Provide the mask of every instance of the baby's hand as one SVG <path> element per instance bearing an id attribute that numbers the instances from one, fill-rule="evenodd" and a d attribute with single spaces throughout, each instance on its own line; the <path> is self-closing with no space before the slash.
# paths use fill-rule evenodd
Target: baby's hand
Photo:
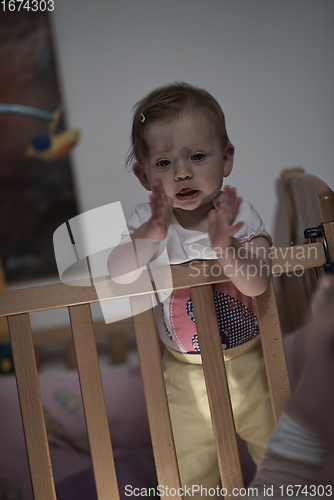
<path id="1" fill-rule="evenodd" d="M 171 222 L 173 210 L 173 202 L 171 198 L 166 195 L 160 178 L 155 178 L 153 185 L 152 193 L 150 196 L 150 203 L 152 214 L 152 216 L 148 222 L 148 229 L 147 238 L 161 241 L 166 238 L 168 229 Z"/>
<path id="2" fill-rule="evenodd" d="M 242 200 L 241 198 L 236 196 L 236 189 L 225 185 L 223 198 L 218 209 L 214 209 L 209 212 L 208 221 L 209 219 L 209 227 L 208 231 L 212 246 L 218 253 L 232 245 L 232 237 L 240 230 L 244 223 L 241 221 L 233 225 L 236 216 L 237 216 L 240 204 Z"/>

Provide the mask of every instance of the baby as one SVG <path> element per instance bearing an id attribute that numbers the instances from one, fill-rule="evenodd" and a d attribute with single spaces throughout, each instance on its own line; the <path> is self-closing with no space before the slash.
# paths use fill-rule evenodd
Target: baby
<path id="1" fill-rule="evenodd" d="M 154 90 L 136 105 L 132 130 L 132 147 L 128 160 L 141 184 L 150 192 L 150 203 L 139 204 L 128 221 L 128 231 L 108 259 L 108 268 L 111 278 L 120 283 L 128 283 L 136 279 L 162 243 L 167 250 L 170 264 L 177 264 L 198 259 L 217 259 L 224 273 L 231 281 L 214 286 L 214 296 L 237 433 L 246 441 L 254 461 L 258 464 L 274 424 L 253 297 L 264 292 L 268 284 L 270 275 L 269 251 L 271 240 L 259 216 L 251 204 L 236 196 L 236 189 L 226 185 L 222 194 L 223 181 L 232 171 L 234 159 L 234 148 L 227 135 L 224 114 L 218 103 L 208 92 L 185 83 L 175 83 Z M 181 478 L 183 486 L 199 485 L 216 488 L 219 483 L 219 472 L 192 305 L 189 288 L 171 292 L 155 309 L 160 337 L 166 346 L 165 357 L 165 378 Z M 136 254 L 132 264 L 129 247 L 123 244 L 130 241 L 134 243 Z M 145 240 L 145 245 L 135 246 L 135 240 Z"/>

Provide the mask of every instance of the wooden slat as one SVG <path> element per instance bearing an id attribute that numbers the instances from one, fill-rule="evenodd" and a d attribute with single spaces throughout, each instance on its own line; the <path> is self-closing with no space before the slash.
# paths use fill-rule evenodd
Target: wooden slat
<path id="1" fill-rule="evenodd" d="M 40 390 L 29 318 L 28 313 L 23 315 L 13 316 L 8 318 L 8 323 L 11 341 L 19 399 L 28 457 L 30 471 L 34 496 L 35 500 L 56 499 L 50 456 L 41 399 Z"/>
<path id="2" fill-rule="evenodd" d="M 95 340 L 90 305 L 70 306 L 69 309 L 74 342 L 84 410 L 91 453 L 98 500 L 119 499 L 119 495 L 107 416 L 100 369 Z"/>
<path id="3" fill-rule="evenodd" d="M 227 379 L 215 306 L 213 293 L 211 285 L 190 288 L 196 322 L 196 326 L 200 348 L 207 391 L 218 457 L 222 486 L 227 489 L 229 497 L 233 495 L 232 489 L 244 487 L 235 430 L 234 421 L 231 406 Z"/>
<path id="4" fill-rule="evenodd" d="M 273 278 L 271 278 L 268 288 L 263 294 L 255 298 L 256 307 L 257 311 L 264 358 L 268 381 L 269 389 L 272 405 L 274 417 L 276 422 L 280 415 L 290 394 L 290 386 L 288 372 L 286 363 L 284 347 L 279 320 L 274 288 L 273 282 Z"/>
<path id="5" fill-rule="evenodd" d="M 297 243 L 296 232 L 296 223 L 293 203 L 292 201 L 290 187 L 290 180 L 293 176 L 306 174 L 305 173 L 304 169 L 300 167 L 296 167 L 283 170 L 281 174 L 281 179 L 279 180 L 277 185 L 278 189 L 278 196 L 279 206 L 277 212 L 277 218 L 279 215 L 280 221 L 275 230 L 275 240 L 277 243 L 277 236 L 279 239 L 279 244 L 282 244 L 281 238 L 284 234 L 283 244 L 294 245 Z M 287 220 L 285 219 L 284 214 L 286 214 Z M 283 218 L 283 224 L 282 221 L 282 216 Z"/>
<path id="6" fill-rule="evenodd" d="M 132 298 L 130 300 L 135 330 L 138 354 L 143 382 L 150 429 L 152 443 L 158 480 L 159 485 L 166 485 L 177 490 L 181 487 L 169 410 L 161 360 L 160 348 L 158 334 L 150 295 L 146 295 Z M 182 496 L 176 495 L 172 497 L 177 500 L 181 500 Z"/>
<path id="7" fill-rule="evenodd" d="M 67 365 L 69 369 L 77 369 L 77 365 L 76 358 L 75 350 L 73 342 L 73 341 L 72 337 L 70 342 L 66 342 L 65 347 L 65 355 L 67 363 Z"/>
<path id="8" fill-rule="evenodd" d="M 34 312 L 50 309 L 55 309 L 75 305 L 92 303 L 100 301 L 94 287 L 70 286 L 61 283 L 11 291 L 5 291 L 0 294 L 0 317 L 18 314 Z M 190 287 L 227 281 L 223 273 L 216 273 L 219 265 L 217 260 L 208 261 L 192 262 L 171 267 L 173 289 L 190 288 Z M 302 266 L 306 269 L 322 266 L 325 261 L 323 247 L 321 243 L 302 245 L 272 251 L 272 261 L 274 269 L 291 270 L 297 266 Z M 110 284 L 111 280 L 107 277 L 94 280 L 100 284 L 103 300 L 107 300 L 138 295 L 152 294 L 152 289 L 143 289 L 143 283 L 148 284 L 147 271 L 144 271 L 139 279 L 129 287 L 129 285 L 112 285 L 114 293 L 110 293 Z M 299 256 L 303 253 L 307 257 L 303 259 Z M 161 288 L 159 292 L 167 289 Z M 160 272 L 156 268 L 155 273 Z"/>
<path id="9" fill-rule="evenodd" d="M 328 250 L 330 261 L 334 263 L 334 219 L 333 221 L 325 224 L 323 224 L 325 235 L 327 242 Z"/>

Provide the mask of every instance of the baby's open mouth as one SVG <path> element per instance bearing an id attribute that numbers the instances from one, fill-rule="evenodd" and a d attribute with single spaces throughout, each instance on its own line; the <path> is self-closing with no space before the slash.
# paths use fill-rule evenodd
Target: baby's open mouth
<path id="1" fill-rule="evenodd" d="M 179 199 L 193 199 L 199 192 L 199 190 L 197 190 L 189 188 L 182 188 L 176 195 L 176 197 Z"/>

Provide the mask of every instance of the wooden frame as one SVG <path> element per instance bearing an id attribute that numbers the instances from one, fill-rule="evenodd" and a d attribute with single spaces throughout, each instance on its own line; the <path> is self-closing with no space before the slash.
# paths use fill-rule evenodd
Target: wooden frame
<path id="1" fill-rule="evenodd" d="M 1 293 L 0 316 L 7 316 L 13 353 L 22 416 L 35 500 L 56 499 L 40 393 L 29 318 L 29 312 L 65 307 L 69 308 L 83 402 L 90 445 L 98 499 L 119 499 L 118 490 L 100 372 L 90 309 L 90 304 L 99 301 L 94 287 L 57 284 Z M 228 280 L 223 276 L 216 277 L 211 271 L 217 261 L 208 261 L 206 265 L 206 273 L 201 273 L 202 262 L 192 265 L 191 270 L 198 269 L 197 278 L 189 269 L 189 263 L 172 267 L 173 288 L 190 288 L 192 297 L 217 450 L 222 485 L 231 496 L 233 488 L 241 488 L 243 483 L 232 412 L 229 402 L 229 395 L 211 284 Z M 177 489 L 181 487 L 164 381 L 158 335 L 151 303 L 150 293 L 133 291 L 130 297 L 154 453 L 159 484 Z M 265 363 L 274 415 L 277 420 L 289 394 L 290 388 L 272 278 L 268 288 L 256 301 Z M 297 265 L 304 269 L 322 266 L 326 261 L 322 242 L 299 246 L 280 249 L 272 255 L 274 269 L 279 266 L 286 271 L 291 270 Z M 327 232 L 333 257 L 333 246 L 334 222 L 328 222 Z M 313 249 L 314 257 L 302 259 L 297 258 L 298 249 L 308 255 L 308 250 Z M 180 500 L 182 496 L 174 496 Z"/>
<path id="2" fill-rule="evenodd" d="M 35 499 L 56 498 L 39 389 L 37 371 L 29 319 L 29 313 L 47 309 L 69 307 L 80 382 L 97 489 L 99 499 L 110 498 L 119 498 L 114 470 L 112 449 L 108 427 L 100 372 L 89 304 L 97 302 L 98 298 L 94 287 L 74 287 L 63 284 L 57 284 L 1 293 L 0 316 L 7 316 L 13 352 L 21 409 Z M 172 268 L 174 288 L 191 288 L 195 314 L 198 324 L 198 333 L 207 385 L 219 460 L 222 484 L 230 492 L 243 484 L 231 410 L 226 401 L 229 395 L 221 349 L 217 348 L 219 341 L 218 325 L 215 314 L 201 314 L 202 310 L 214 310 L 214 302 L 211 284 L 228 279 L 214 276 L 209 272 L 217 261 L 209 261 L 205 275 L 198 272 L 199 277 L 195 283 L 187 263 Z M 150 300 L 149 294 L 144 293 L 131 297 L 137 342 L 159 484 L 177 488 L 180 484 L 162 369 L 159 343 L 152 309 L 136 315 L 140 302 Z M 274 412 L 277 418 L 289 393 L 289 384 L 272 281 L 265 293 L 256 299 L 265 360 Z M 294 258 L 291 249 L 282 249 L 272 261 L 290 270 L 298 261 Z M 304 263 L 305 268 L 324 265 L 325 257 L 322 244 L 305 245 L 316 249 L 317 258 Z M 152 332 L 154 332 L 156 341 L 152 343 Z M 164 427 L 164 434 L 158 431 Z M 215 335 L 207 334 L 215 330 Z M 283 259 L 283 253 L 289 254 Z M 196 268 L 201 269 L 201 262 Z"/>
<path id="3" fill-rule="evenodd" d="M 327 240 L 330 260 L 334 263 L 334 231 L 333 226 L 334 222 L 334 191 L 320 179 L 305 172 L 301 167 L 284 170 L 277 183 L 278 199 L 278 204 L 274 237 L 276 245 L 284 247 L 288 245 L 297 245 L 305 243 L 304 229 L 322 226 Z M 300 328 L 308 319 L 309 308 L 311 299 L 316 287 L 319 270 L 305 271 L 302 279 L 284 275 L 275 281 L 276 287 L 276 294 L 279 306 L 283 332 L 290 332 Z M 299 297 L 298 301 L 293 299 Z"/>

